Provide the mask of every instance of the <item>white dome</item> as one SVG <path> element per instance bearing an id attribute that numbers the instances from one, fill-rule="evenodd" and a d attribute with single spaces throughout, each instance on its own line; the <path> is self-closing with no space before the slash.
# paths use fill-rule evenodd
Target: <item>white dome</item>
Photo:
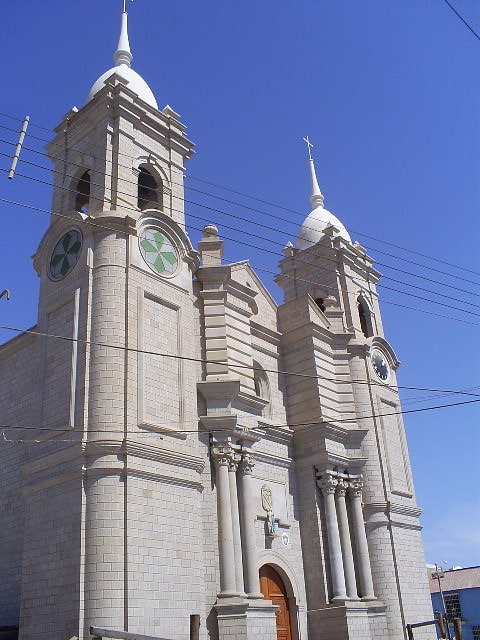
<path id="1" fill-rule="evenodd" d="M 127 82 L 127 87 L 141 98 L 145 102 L 157 110 L 158 108 L 157 102 L 150 88 L 143 78 L 139 74 L 126 64 L 120 64 L 103 73 L 96 81 L 91 88 L 86 102 L 89 102 L 105 85 L 106 80 L 115 73 Z"/>
<path id="2" fill-rule="evenodd" d="M 299 232 L 295 245 L 298 250 L 303 250 L 311 247 L 318 243 L 321 238 L 325 235 L 325 229 L 330 226 L 334 226 L 338 231 L 338 235 L 351 244 L 351 239 L 347 230 L 337 217 L 321 205 L 315 208 L 306 218 Z"/>

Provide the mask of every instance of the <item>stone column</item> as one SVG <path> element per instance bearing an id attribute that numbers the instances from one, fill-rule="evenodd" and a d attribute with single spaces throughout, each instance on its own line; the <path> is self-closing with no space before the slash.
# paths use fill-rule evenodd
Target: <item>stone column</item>
<path id="1" fill-rule="evenodd" d="M 85 517 L 84 524 L 84 594 L 84 637 L 89 638 L 88 625 L 121 630 L 128 628 L 128 577 L 126 569 L 127 526 L 127 512 L 122 443 L 125 425 L 125 341 L 126 337 L 125 308 L 126 236 L 122 232 L 122 220 L 113 216 L 103 218 L 105 226 L 117 228 L 120 232 L 100 230 L 96 233 L 91 276 L 91 327 L 89 353 L 88 387 L 85 391 L 88 399 L 88 425 L 84 475 Z M 106 343 L 120 348 L 105 347 Z"/>
<path id="2" fill-rule="evenodd" d="M 351 599 L 358 599 L 353 554 L 348 519 L 345 497 L 348 487 L 348 483 L 343 480 L 339 480 L 336 493 L 337 503 L 337 513 L 341 546 L 342 550 L 344 572 L 347 596 Z"/>
<path id="3" fill-rule="evenodd" d="M 235 454 L 230 443 L 213 443 L 211 453 L 215 462 L 216 472 L 217 506 L 218 530 L 220 582 L 220 590 L 219 597 L 228 597 L 238 595 L 236 588 L 235 561 L 232 520 L 229 478 L 229 465 Z"/>
<path id="4" fill-rule="evenodd" d="M 330 475 L 325 475 L 318 483 L 322 491 L 324 498 L 330 564 L 331 570 L 333 595 L 332 600 L 343 600 L 347 599 L 345 582 L 343 568 L 342 552 L 335 503 L 335 496 L 338 480 Z"/>
<path id="5" fill-rule="evenodd" d="M 255 537 L 255 515 L 253 509 L 253 500 L 251 486 L 251 475 L 254 465 L 254 461 L 251 452 L 244 452 L 242 458 L 239 468 L 240 502 L 240 515 L 242 539 L 243 559 L 244 583 L 245 591 L 250 598 L 264 598 L 260 592 L 259 577 L 257 563 Z"/>
<path id="6" fill-rule="evenodd" d="M 363 480 L 360 479 L 349 482 L 349 491 L 352 501 L 352 505 L 353 527 L 355 536 L 358 566 L 359 570 L 360 596 L 364 599 L 375 599 L 368 546 L 364 521 L 363 519 L 362 498 Z"/>
<path id="7" fill-rule="evenodd" d="M 240 458 L 236 454 L 229 463 L 229 482 L 231 506 L 231 513 L 233 533 L 234 556 L 235 562 L 236 589 L 240 594 L 244 593 L 243 563 L 242 554 L 240 529 L 239 506 L 237 492 L 237 471 Z"/>

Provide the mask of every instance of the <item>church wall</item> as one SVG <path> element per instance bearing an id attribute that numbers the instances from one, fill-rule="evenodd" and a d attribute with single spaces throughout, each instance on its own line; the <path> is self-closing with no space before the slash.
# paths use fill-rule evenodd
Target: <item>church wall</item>
<path id="1" fill-rule="evenodd" d="M 201 520 L 201 486 L 197 478 L 188 478 L 193 473 L 179 473 L 168 465 L 154 464 L 137 464 L 128 476 L 128 573 L 129 629 L 144 634 L 181 640 L 188 635 L 190 614 L 201 614 L 204 621 L 204 605 L 202 598 L 204 573 Z"/>
<path id="2" fill-rule="evenodd" d="M 395 518 L 398 524 L 392 527 L 392 534 L 394 541 L 398 575 L 401 593 L 408 594 L 403 600 L 405 624 L 413 623 L 432 619 L 432 609 L 431 604 L 428 600 L 429 590 L 424 579 L 426 566 L 421 535 L 421 529 L 412 517 L 399 514 Z M 415 638 L 422 640 L 430 639 L 435 636 L 432 627 L 415 630 Z"/>
<path id="3" fill-rule="evenodd" d="M 25 333 L 0 347 L 0 423 L 5 426 L 10 425 L 15 428 L 5 429 L 0 436 L 0 509 L 2 513 L 0 531 L 0 609 L 0 626 L 18 625 L 20 612 L 22 555 L 23 551 L 23 532 L 25 521 L 25 513 L 21 467 L 25 457 L 25 447 L 30 445 L 19 442 L 23 438 L 28 441 L 32 438 L 32 432 L 24 429 L 38 426 L 35 409 L 37 400 L 37 389 L 35 378 L 38 365 L 37 354 L 38 338 Z"/>
<path id="4" fill-rule="evenodd" d="M 20 621 L 20 640 L 33 640 L 39 637 L 50 637 L 67 638 L 78 633 L 78 623 L 80 591 L 81 517 L 81 488 L 79 470 L 72 479 L 56 482 L 54 478 L 44 484 L 39 480 L 31 482 L 25 498 L 24 552 L 22 566 L 22 603 Z"/>
<path id="5" fill-rule="evenodd" d="M 10 442 L 1 441 L 0 446 L 0 508 L 2 513 L 0 531 L 0 574 L 2 578 L 0 582 L 0 626 L 11 626 L 18 625 L 20 608 L 21 586 L 21 568 L 23 543 L 24 509 L 19 508 L 22 501 L 22 479 L 20 471 L 23 449 L 23 445 L 17 442 Z M 9 434 L 9 437 L 15 438 L 15 434 Z"/>

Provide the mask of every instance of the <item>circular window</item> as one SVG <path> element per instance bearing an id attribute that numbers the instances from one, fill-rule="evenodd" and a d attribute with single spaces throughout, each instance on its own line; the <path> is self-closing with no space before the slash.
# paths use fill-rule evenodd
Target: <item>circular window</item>
<path id="1" fill-rule="evenodd" d="M 159 275 L 166 276 L 172 276 L 177 270 L 179 263 L 179 257 L 178 252 L 173 243 L 164 233 L 155 228 L 146 228 L 143 231 L 139 241 L 140 250 L 143 258 L 152 271 Z"/>
<path id="2" fill-rule="evenodd" d="M 70 273 L 78 261 L 82 245 L 82 237 L 79 231 L 75 230 L 71 230 L 66 233 L 56 245 L 51 256 L 49 268 L 51 278 L 57 281 L 62 279 Z"/>

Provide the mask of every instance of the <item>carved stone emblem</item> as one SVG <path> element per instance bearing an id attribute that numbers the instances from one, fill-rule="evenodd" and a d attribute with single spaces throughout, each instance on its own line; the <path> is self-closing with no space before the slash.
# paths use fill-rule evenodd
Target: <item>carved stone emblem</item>
<path id="1" fill-rule="evenodd" d="M 268 513 L 273 511 L 273 501 L 271 489 L 267 486 L 263 485 L 261 489 L 261 493 L 262 505 L 263 509 Z"/>

